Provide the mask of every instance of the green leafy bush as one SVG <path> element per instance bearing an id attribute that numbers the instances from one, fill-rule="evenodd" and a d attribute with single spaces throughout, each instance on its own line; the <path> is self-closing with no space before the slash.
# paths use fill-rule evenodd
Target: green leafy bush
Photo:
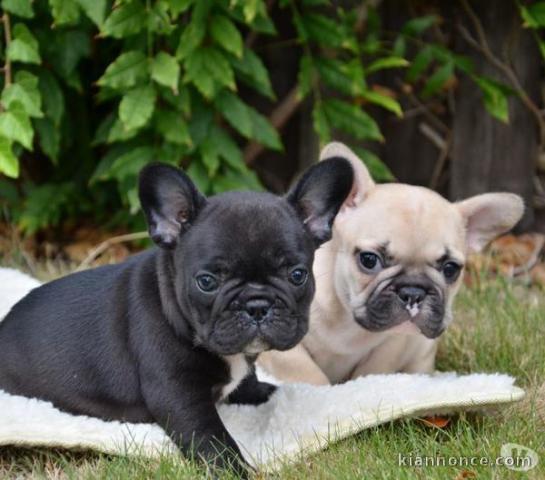
<path id="1" fill-rule="evenodd" d="M 235 188 L 261 189 L 260 180 L 244 161 L 243 146 L 255 141 L 269 149 L 282 151 L 282 138 L 267 118 L 239 94 L 242 84 L 271 101 L 277 101 L 267 68 L 249 38 L 255 34 L 302 48 L 297 84 L 299 101 L 308 96 L 313 100 L 312 122 L 322 144 L 330 140 L 337 131 L 367 144 L 383 141 L 382 134 L 368 107 L 375 104 L 397 116 L 404 115 L 396 98 L 369 84 L 369 77 L 383 69 L 406 68 L 406 82 L 421 86 L 422 97 L 438 95 L 457 71 L 471 76 L 484 93 L 484 102 L 492 115 L 507 121 L 507 89 L 491 80 L 475 75 L 469 61 L 448 51 L 444 46 L 424 41 L 422 35 L 438 20 L 435 16 L 419 17 L 408 22 L 395 38 L 381 30 L 379 15 L 363 3 L 351 9 L 334 8 L 327 0 L 281 1 L 279 5 L 292 20 L 297 38 L 280 38 L 263 0 L 119 0 L 113 3 L 107 0 L 2 0 L 4 35 L 3 56 L 4 82 L 0 100 L 0 173 L 18 180 L 19 194 L 14 197 L 12 189 L 0 186 L 0 201 L 7 203 L 18 226 L 31 233 L 75 215 L 100 221 L 130 224 L 135 219 L 125 214 L 111 216 L 121 203 L 133 214 L 137 211 L 136 173 L 146 164 L 157 160 L 185 167 L 204 193 L 214 193 Z M 378 180 L 392 179 L 389 169 L 369 150 L 358 150 Z M 364 13 L 368 17 L 364 25 L 360 22 Z"/>

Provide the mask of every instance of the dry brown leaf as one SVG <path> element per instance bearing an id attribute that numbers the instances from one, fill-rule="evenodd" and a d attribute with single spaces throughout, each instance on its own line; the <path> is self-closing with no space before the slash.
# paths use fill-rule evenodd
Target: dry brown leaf
<path id="1" fill-rule="evenodd" d="M 470 470 L 464 469 L 465 470 L 461 470 L 457 475 L 454 480 L 460 480 L 472 478 L 477 478 L 477 476 L 476 472 Z"/>
<path id="2" fill-rule="evenodd" d="M 523 266 L 528 263 L 531 259 L 542 238 L 541 234 L 531 233 L 518 236 L 510 235 L 503 236 L 492 242 L 489 251 L 497 260 L 499 264 L 506 268 L 509 266 L 513 267 L 518 266 Z"/>
<path id="3" fill-rule="evenodd" d="M 424 417 L 420 419 L 422 422 L 428 426 L 430 426 L 438 428 L 446 428 L 450 423 L 450 418 L 448 417 L 436 416 L 431 416 L 427 417 Z"/>

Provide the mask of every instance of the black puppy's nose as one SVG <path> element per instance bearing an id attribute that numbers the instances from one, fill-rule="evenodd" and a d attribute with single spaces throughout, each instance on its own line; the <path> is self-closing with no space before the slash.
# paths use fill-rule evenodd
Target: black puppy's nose
<path id="1" fill-rule="evenodd" d="M 245 309 L 248 314 L 254 319 L 258 321 L 262 320 L 266 316 L 270 309 L 272 304 L 270 301 L 264 298 L 254 298 L 247 301 L 245 305 Z"/>
<path id="2" fill-rule="evenodd" d="M 417 304 L 421 303 L 424 299 L 426 295 L 426 291 L 424 288 L 417 286 L 402 286 L 397 292 L 398 297 L 406 304 L 410 305 Z"/>

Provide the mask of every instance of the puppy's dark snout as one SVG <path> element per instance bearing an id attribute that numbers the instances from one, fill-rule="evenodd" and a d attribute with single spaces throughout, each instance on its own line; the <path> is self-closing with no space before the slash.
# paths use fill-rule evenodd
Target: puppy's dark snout
<path id="1" fill-rule="evenodd" d="M 258 321 L 262 320 L 267 314 L 272 306 L 272 302 L 265 298 L 252 298 L 246 302 L 245 307 L 246 312 L 254 319 Z"/>
<path id="2" fill-rule="evenodd" d="M 401 286 L 397 291 L 398 296 L 404 303 L 409 305 L 418 304 L 422 302 L 426 296 L 426 290 L 419 286 Z"/>

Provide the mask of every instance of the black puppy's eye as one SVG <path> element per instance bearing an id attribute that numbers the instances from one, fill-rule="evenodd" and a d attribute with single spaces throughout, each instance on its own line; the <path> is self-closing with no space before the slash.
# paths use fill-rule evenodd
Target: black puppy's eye
<path id="1" fill-rule="evenodd" d="M 458 276 L 461 270 L 461 266 L 454 262 L 446 262 L 442 267 L 442 271 L 444 276 L 446 280 L 450 281 L 454 281 Z"/>
<path id="2" fill-rule="evenodd" d="M 217 290 L 218 286 L 218 282 L 215 277 L 209 274 L 201 274 L 196 278 L 196 282 L 199 289 L 205 293 L 209 293 Z"/>
<path id="3" fill-rule="evenodd" d="M 378 255 L 372 252 L 359 252 L 358 257 L 359 264 L 362 269 L 365 273 L 376 273 L 383 268 L 382 261 Z"/>
<path id="4" fill-rule="evenodd" d="M 308 277 L 308 272 L 306 269 L 300 268 L 294 268 L 289 274 L 289 281 L 293 284 L 297 286 L 299 286 L 303 285 L 306 281 Z"/>

